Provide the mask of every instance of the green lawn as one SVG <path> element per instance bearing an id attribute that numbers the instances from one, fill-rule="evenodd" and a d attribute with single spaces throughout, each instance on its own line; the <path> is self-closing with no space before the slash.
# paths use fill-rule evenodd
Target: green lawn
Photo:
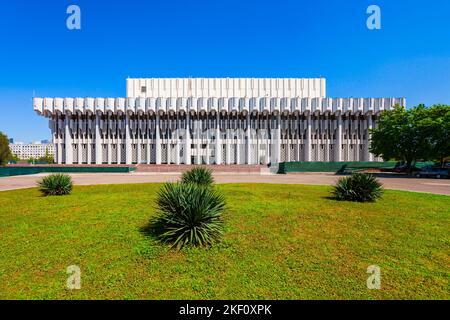
<path id="1" fill-rule="evenodd" d="M 450 197 L 388 190 L 382 200 L 374 204 L 337 202 L 328 198 L 330 188 L 317 186 L 253 185 L 218 185 L 227 197 L 229 209 L 225 216 L 227 228 L 222 244 L 210 249 L 187 249 L 177 252 L 155 243 L 142 230 L 155 212 L 154 201 L 159 184 L 142 184 L 138 185 L 76 186 L 72 195 L 63 197 L 41 197 L 37 189 L 0 192 L 0 299 L 321 299 L 450 299 L 449 287 L 450 245 Z M 70 265 L 80 265 L 82 273 L 82 289 L 77 291 L 66 290 L 66 268 Z M 381 290 L 367 290 L 366 285 L 368 265 L 380 265 L 382 276 Z"/>

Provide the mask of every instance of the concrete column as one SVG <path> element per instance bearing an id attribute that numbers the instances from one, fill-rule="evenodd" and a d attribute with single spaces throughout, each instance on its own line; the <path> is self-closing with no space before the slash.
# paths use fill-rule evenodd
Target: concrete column
<path id="1" fill-rule="evenodd" d="M 137 135 L 137 164 L 140 164 L 141 162 L 142 154 L 142 150 L 141 141 L 142 143 L 140 136 L 141 132 L 140 127 L 141 129 L 141 120 L 138 114 L 137 127 L 136 131 Z"/>
<path id="2" fill-rule="evenodd" d="M 122 121 L 122 119 L 117 119 L 117 145 L 116 149 L 117 155 L 117 162 L 119 165 L 122 161 L 121 157 L 122 153 L 122 145 L 121 147 L 122 141 L 122 127 L 123 123 L 121 123 Z"/>
<path id="3" fill-rule="evenodd" d="M 180 122 L 181 121 L 177 120 L 177 129 L 175 132 L 175 143 L 176 141 L 175 149 L 175 153 L 176 153 L 175 157 L 175 161 L 176 165 L 180 165 L 181 160 L 180 159 L 180 145 L 181 141 L 179 138 Z"/>
<path id="4" fill-rule="evenodd" d="M 237 137 L 236 152 L 236 164 L 241 164 L 241 142 L 239 132 L 240 134 L 239 130 L 237 133 Z"/>
<path id="5" fill-rule="evenodd" d="M 117 155 L 117 163 L 120 164 L 121 162 L 121 131 L 119 128 L 117 136 L 117 145 L 116 149 Z M 117 126 L 118 125 L 121 120 L 119 118 Z"/>
<path id="6" fill-rule="evenodd" d="M 325 161 L 329 162 L 330 160 L 330 145 L 329 130 L 330 118 L 329 120 L 328 115 L 324 121 L 324 125 L 326 126 L 324 129 L 325 147 Z"/>
<path id="7" fill-rule="evenodd" d="M 93 147 L 92 149 L 93 144 L 93 140 L 90 136 L 90 134 L 89 132 L 88 138 L 88 142 L 87 146 L 88 150 L 88 164 L 93 164 L 96 162 L 93 159 L 95 156 L 92 151 Z M 94 136 L 94 134 L 91 135 Z"/>
<path id="8" fill-rule="evenodd" d="M 111 126 L 110 126 L 109 126 L 107 133 L 107 162 L 108 164 L 112 164 L 112 137 Z M 108 115 L 108 119 L 109 125 L 110 125 L 111 125 L 111 122 Z"/>
<path id="9" fill-rule="evenodd" d="M 251 136 L 251 128 L 250 113 L 248 113 L 247 116 L 247 125 L 246 138 L 247 136 L 246 143 L 246 164 L 248 165 L 252 164 L 251 157 L 251 141 L 252 143 Z"/>
<path id="10" fill-rule="evenodd" d="M 350 149 L 352 138 L 350 127 L 351 121 L 350 119 L 346 119 L 345 122 L 345 132 L 347 136 L 347 138 L 345 142 L 347 146 L 347 148 L 345 157 L 346 161 L 353 161 L 353 159 L 350 159 Z"/>
<path id="11" fill-rule="evenodd" d="M 82 132 L 83 130 L 78 127 L 76 132 L 77 144 L 77 148 L 78 164 L 82 164 L 82 141 L 83 143 Z M 84 124 L 80 116 L 78 114 L 78 125 L 81 126 L 82 129 Z"/>
<path id="12" fill-rule="evenodd" d="M 186 115 L 186 125 L 185 144 L 185 164 L 190 165 L 191 163 L 191 145 L 190 126 L 190 117 L 189 110 Z"/>
<path id="13" fill-rule="evenodd" d="M 306 118 L 306 126 L 307 124 L 306 132 L 306 136 L 304 148 L 305 148 L 304 152 L 305 156 L 305 160 L 306 162 L 310 162 L 311 160 L 311 129 L 312 125 L 311 116 L 309 113 L 308 116 Z"/>
<path id="14" fill-rule="evenodd" d="M 70 116 L 66 114 L 65 123 L 65 137 L 64 135 L 65 141 L 65 164 L 73 164 L 72 144 L 72 140 L 70 127 L 71 119 L 70 121 Z"/>
<path id="15" fill-rule="evenodd" d="M 255 130 L 256 136 L 256 154 L 257 156 L 256 161 L 255 163 L 259 165 L 261 164 L 260 157 L 260 153 L 261 147 L 260 149 L 261 143 L 261 135 L 260 133 L 261 131 L 259 127 Z"/>
<path id="16" fill-rule="evenodd" d="M 273 134 L 271 130 L 270 129 L 270 124 L 268 120 L 267 125 L 266 134 L 265 138 L 266 150 L 265 159 L 266 157 L 266 164 L 269 164 L 272 151 L 271 148 L 271 141 L 273 138 Z M 270 138 L 269 136 L 270 134 Z"/>
<path id="17" fill-rule="evenodd" d="M 339 162 L 343 161 L 342 156 L 342 115 L 339 113 L 337 116 L 337 122 L 336 137 L 335 141 L 336 141 L 334 146 L 335 148 L 335 158 L 337 162 Z"/>
<path id="18" fill-rule="evenodd" d="M 208 120 L 208 115 L 207 113 L 206 126 L 206 144 L 205 157 L 205 161 L 206 165 L 209 165 L 210 152 L 209 148 L 210 134 L 210 129 L 209 131 L 208 126 L 209 118 Z"/>
<path id="19" fill-rule="evenodd" d="M 360 120 L 353 120 L 353 132 L 355 135 L 355 148 L 354 153 L 355 157 L 355 161 L 362 161 L 362 159 L 360 157 L 360 150 L 359 125 Z"/>
<path id="20" fill-rule="evenodd" d="M 278 114 L 277 119 L 277 125 L 275 130 L 274 153 L 272 163 L 280 163 L 281 159 L 281 116 L 282 115 Z"/>
<path id="21" fill-rule="evenodd" d="M 230 138 L 231 134 L 230 133 L 230 129 L 226 129 L 226 163 L 227 165 L 231 164 L 231 144 L 232 142 Z M 229 121 L 229 120 L 230 119 L 226 120 Z"/>
<path id="22" fill-rule="evenodd" d="M 57 150 L 57 115 L 56 118 L 50 119 L 49 121 L 49 125 L 51 129 L 52 141 L 52 142 L 54 146 L 54 160 L 57 164 L 58 151 Z"/>
<path id="23" fill-rule="evenodd" d="M 195 163 L 198 165 L 199 165 L 202 163 L 201 159 L 203 151 L 201 147 L 201 138 L 200 134 L 201 130 L 201 123 L 199 119 L 198 120 L 198 116 L 195 122 L 194 128 L 195 132 L 194 137 L 196 137 L 196 142 L 195 144 L 196 148 L 196 152 L 197 154 Z"/>
<path id="24" fill-rule="evenodd" d="M 314 119 L 312 132 L 313 134 L 312 143 L 315 147 L 314 152 L 316 161 L 320 161 L 320 149 L 321 139 L 320 124 L 320 120 L 316 119 L 315 121 Z"/>
<path id="25" fill-rule="evenodd" d="M 106 148 L 107 156 L 107 163 L 110 164 L 112 163 L 112 157 L 111 153 L 112 151 L 111 144 L 112 144 L 109 133 L 107 133 L 106 142 L 107 150 Z"/>
<path id="26" fill-rule="evenodd" d="M 284 136 L 287 138 L 285 138 L 286 144 L 285 143 L 286 152 L 285 150 L 286 154 L 286 160 L 287 162 L 291 162 L 292 161 L 291 158 L 290 154 L 291 152 L 290 153 L 291 147 L 291 142 L 289 136 L 289 135 Z"/>
<path id="27" fill-rule="evenodd" d="M 100 118 L 99 114 L 95 114 L 95 164 L 100 165 L 98 164 L 102 164 L 102 155 L 101 144 L 100 125 Z"/>
<path id="28" fill-rule="evenodd" d="M 220 112 L 218 112 L 217 115 L 217 119 L 216 132 L 215 137 L 216 135 L 215 146 L 215 163 L 216 165 L 220 165 L 222 162 L 222 151 L 221 153 L 222 148 L 221 144 L 220 127 Z"/>
<path id="29" fill-rule="evenodd" d="M 167 153 L 166 159 L 166 163 L 169 164 L 170 164 L 172 160 L 171 157 L 171 141 L 169 133 L 170 129 L 170 124 L 168 124 L 168 127 L 165 132 L 166 148 Z"/>
<path id="30" fill-rule="evenodd" d="M 370 114 L 368 115 L 367 116 L 367 122 L 366 141 L 366 155 L 365 157 L 366 161 L 374 161 L 374 157 L 372 153 L 370 153 L 369 148 L 370 148 L 371 138 L 370 130 L 373 128 L 373 124 L 372 115 Z"/>
<path id="31" fill-rule="evenodd" d="M 301 123 L 299 119 L 298 118 L 297 129 L 297 148 L 296 157 L 295 161 L 298 161 L 299 162 L 303 160 L 301 157 L 301 142 L 303 138 L 302 136 L 301 138 L 302 131 L 300 127 L 300 123 Z"/>
<path id="32" fill-rule="evenodd" d="M 56 119 L 55 126 L 55 133 L 54 137 L 55 149 L 55 159 L 54 159 L 57 164 L 62 164 L 62 140 L 60 136 L 60 130 L 61 130 L 60 126 L 62 122 L 61 121 L 59 118 L 59 116 L 58 114 Z"/>
<path id="33" fill-rule="evenodd" d="M 262 136 L 261 135 L 261 129 L 259 119 L 260 121 L 260 116 L 261 115 L 257 114 L 257 124 L 255 129 L 256 145 L 256 159 L 255 164 L 261 165 L 260 156 L 260 148 Z"/>
<path id="34" fill-rule="evenodd" d="M 156 157 L 156 164 L 159 165 L 161 164 L 161 147 L 160 128 L 160 117 L 159 113 L 156 114 L 155 131 L 156 129 L 155 135 L 155 139 Z"/>
<path id="35" fill-rule="evenodd" d="M 59 136 L 57 139 L 58 142 L 56 147 L 57 153 L 57 159 L 54 160 L 56 160 L 58 164 L 62 164 L 62 140 Z"/>
<path id="36" fill-rule="evenodd" d="M 147 120 L 147 138 L 146 161 L 147 164 L 151 164 L 150 163 L 151 151 L 150 153 L 151 146 L 150 139 L 151 135 L 150 133 L 151 121 L 147 114 L 148 119 Z"/>
<path id="37" fill-rule="evenodd" d="M 87 118 L 86 128 L 87 138 L 86 144 L 87 152 L 87 164 L 91 164 L 92 162 L 91 142 L 92 143 L 90 136 L 91 130 L 90 132 L 91 125 L 91 121 L 88 113 Z"/>
<path id="38" fill-rule="evenodd" d="M 131 143 L 132 143 L 130 135 L 130 121 L 128 113 L 126 113 L 125 120 L 125 148 L 126 160 L 126 164 L 132 164 L 132 148 Z"/>
<path id="39" fill-rule="evenodd" d="M 174 141 L 175 141 L 175 156 L 174 163 L 177 165 L 181 164 L 180 163 L 180 144 L 179 135 L 180 125 L 179 114 L 177 113 L 175 117 L 176 129 L 173 134 L 172 136 Z"/>

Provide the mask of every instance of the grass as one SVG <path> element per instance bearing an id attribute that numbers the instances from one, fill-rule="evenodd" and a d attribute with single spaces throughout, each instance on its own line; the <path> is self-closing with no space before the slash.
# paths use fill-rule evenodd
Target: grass
<path id="1" fill-rule="evenodd" d="M 225 214 L 226 230 L 222 243 L 210 249 L 185 248 L 178 253 L 156 243 L 145 232 L 149 218 L 156 213 L 154 202 L 159 184 L 75 186 L 72 194 L 64 197 L 41 197 L 37 189 L 0 192 L 0 299 L 323 299 L 449 299 L 450 197 L 397 191 L 386 191 L 383 200 L 376 203 L 360 203 L 338 202 L 328 198 L 331 188 L 319 186 L 298 186 L 235 184 L 217 186 L 226 195 L 229 211 Z M 67 276 L 66 269 L 68 265 L 80 265 L 82 274 L 82 289 L 69 291 L 65 288 Z M 367 267 L 374 264 L 380 266 L 382 275 L 381 290 L 366 289 Z"/>

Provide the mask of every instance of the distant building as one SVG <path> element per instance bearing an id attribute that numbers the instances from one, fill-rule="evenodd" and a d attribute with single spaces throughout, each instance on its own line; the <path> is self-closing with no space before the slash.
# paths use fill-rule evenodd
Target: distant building
<path id="1" fill-rule="evenodd" d="M 54 156 L 54 147 L 53 143 L 47 143 L 35 142 L 27 144 L 19 142 L 9 144 L 12 153 L 20 159 L 27 160 L 25 159 L 45 157 L 47 151 L 49 155 Z"/>
<path id="2" fill-rule="evenodd" d="M 9 138 L 8 140 L 10 144 L 13 144 L 14 143 L 14 139 L 13 138 Z"/>

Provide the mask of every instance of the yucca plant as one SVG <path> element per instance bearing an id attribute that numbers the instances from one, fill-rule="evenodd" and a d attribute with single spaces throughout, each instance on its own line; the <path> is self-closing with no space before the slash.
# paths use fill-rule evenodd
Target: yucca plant
<path id="1" fill-rule="evenodd" d="M 371 175 L 360 173 L 354 173 L 349 177 L 341 178 L 334 187 L 332 192 L 335 199 L 342 201 L 365 202 L 373 202 L 380 198 L 384 190 L 382 185 L 376 178 Z"/>
<path id="2" fill-rule="evenodd" d="M 151 221 L 156 238 L 165 243 L 170 243 L 174 247 L 180 249 L 185 245 L 202 246 L 210 246 L 219 240 L 223 232 L 223 224 L 222 215 L 225 209 L 225 200 L 222 194 L 210 187 L 191 183 L 165 183 L 158 193 L 156 202 L 159 210 L 158 216 Z"/>
<path id="3" fill-rule="evenodd" d="M 71 193 L 73 185 L 72 180 L 70 176 L 66 174 L 52 174 L 45 177 L 40 181 L 38 183 L 39 189 L 43 195 L 47 196 L 54 195 L 66 195 Z"/>
<path id="4" fill-rule="evenodd" d="M 211 186 L 214 184 L 214 180 L 212 175 L 212 171 L 210 169 L 203 167 L 194 167 L 194 168 L 182 174 L 181 181 L 183 183 L 189 183 L 206 186 Z"/>

